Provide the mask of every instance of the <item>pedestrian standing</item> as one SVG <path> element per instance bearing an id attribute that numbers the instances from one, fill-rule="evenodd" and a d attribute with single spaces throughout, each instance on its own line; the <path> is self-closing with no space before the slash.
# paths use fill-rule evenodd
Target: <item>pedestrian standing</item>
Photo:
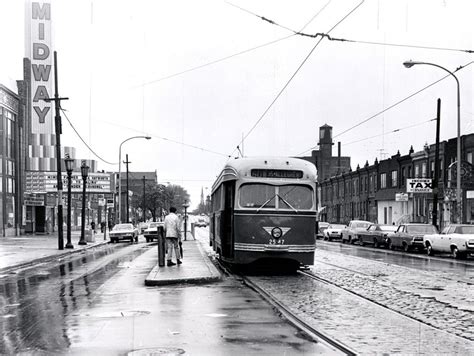
<path id="1" fill-rule="evenodd" d="M 180 222 L 179 218 L 176 214 L 176 207 L 170 207 L 170 212 L 165 218 L 164 225 L 165 235 L 167 250 L 167 266 L 172 266 L 177 264 L 172 261 L 173 255 L 173 251 L 176 256 L 176 260 L 178 265 L 182 263 L 178 243 L 181 235 L 180 228 Z"/>
<path id="2" fill-rule="evenodd" d="M 112 220 L 109 220 L 108 222 L 108 226 L 109 232 L 112 230 L 113 226 Z"/>
<path id="3" fill-rule="evenodd" d="M 93 220 L 91 223 L 91 228 L 94 234 L 95 234 L 96 230 L 95 232 L 95 223 Z"/>

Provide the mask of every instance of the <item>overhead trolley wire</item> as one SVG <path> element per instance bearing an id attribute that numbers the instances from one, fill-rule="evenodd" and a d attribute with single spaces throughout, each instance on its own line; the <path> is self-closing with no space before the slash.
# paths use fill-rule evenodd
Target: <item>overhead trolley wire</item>
<path id="1" fill-rule="evenodd" d="M 199 150 L 201 151 L 210 153 L 223 156 L 225 157 L 229 157 L 229 156 L 223 153 L 211 150 L 201 147 L 185 143 L 186 142 L 179 141 L 172 139 L 160 136 L 152 133 L 144 132 L 144 131 L 128 127 L 107 121 L 103 120 L 99 120 L 102 122 L 111 125 L 127 129 L 127 130 L 134 131 L 138 133 L 145 134 L 151 137 L 153 137 L 161 140 L 170 142 L 184 146 Z"/>
<path id="2" fill-rule="evenodd" d="M 85 141 L 81 136 L 74 126 L 71 122 L 66 113 L 64 109 L 60 108 L 63 114 L 71 127 L 76 134 L 79 138 L 94 156 L 95 156 L 100 160 L 105 163 L 112 165 L 117 165 L 120 163 L 116 162 L 110 162 L 104 159 L 97 154 Z"/>
<path id="3" fill-rule="evenodd" d="M 346 143 L 345 142 L 345 146 L 357 143 L 364 141 L 382 136 L 389 134 L 396 133 L 404 130 L 423 125 L 430 122 L 437 120 L 435 117 L 434 119 L 432 119 L 415 124 L 396 129 L 390 131 L 384 132 L 384 133 L 368 137 Z"/>
<path id="4" fill-rule="evenodd" d="M 293 74 L 292 75 L 270 104 L 248 132 L 236 146 L 229 156 L 230 159 L 233 155 L 237 149 L 237 146 L 241 146 L 245 139 L 249 136 L 262 120 L 271 108 L 279 98 L 303 66 L 309 58 L 316 48 L 321 42 L 323 38 L 322 36 L 309 52 Z M 329 33 L 332 31 L 362 5 L 366 1 L 363 0 L 356 6 L 347 14 L 331 28 L 328 32 Z"/>
<path id="5" fill-rule="evenodd" d="M 423 91 L 431 87 L 452 75 L 448 74 L 443 77 L 433 82 L 419 90 L 413 93 L 391 105 L 387 107 L 375 114 L 365 119 L 345 130 L 338 134 L 333 137 L 333 139 L 342 135 L 350 131 L 375 118 L 393 108 L 404 102 Z M 454 72 L 455 73 L 461 70 L 474 63 L 474 60 L 464 65 L 458 67 Z M 313 146 L 296 155 L 299 156 L 303 154 L 316 148 L 318 146 Z"/>

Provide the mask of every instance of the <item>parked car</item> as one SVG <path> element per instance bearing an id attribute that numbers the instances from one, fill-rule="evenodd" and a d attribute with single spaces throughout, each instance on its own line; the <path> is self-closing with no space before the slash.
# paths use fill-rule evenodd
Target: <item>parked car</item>
<path id="1" fill-rule="evenodd" d="M 371 244 L 375 247 L 386 246 L 387 244 L 387 239 L 397 230 L 398 226 L 392 225 L 374 224 L 370 224 L 366 231 L 362 231 L 358 232 L 358 237 L 359 243 L 362 247 L 366 244 Z"/>
<path id="2" fill-rule="evenodd" d="M 341 235 L 342 243 L 345 243 L 346 241 L 351 244 L 358 240 L 358 233 L 361 232 L 366 231 L 367 229 L 372 223 L 368 221 L 358 220 L 351 220 L 345 229 L 342 230 Z"/>
<path id="3" fill-rule="evenodd" d="M 133 224 L 129 223 L 121 223 L 123 224 L 118 224 L 113 227 L 112 231 L 110 231 L 110 238 L 111 242 L 117 242 L 120 240 L 127 240 L 129 239 L 133 244 L 133 241 L 137 242 L 138 240 L 138 229 L 133 226 Z"/>
<path id="4" fill-rule="evenodd" d="M 318 224 L 318 230 L 316 232 L 316 237 L 319 238 L 324 238 L 324 232 L 328 227 L 330 224 L 327 222 L 323 222 L 319 221 Z"/>
<path id="5" fill-rule="evenodd" d="M 429 256 L 433 255 L 436 252 L 442 252 L 451 253 L 454 258 L 465 258 L 469 254 L 474 252 L 474 225 L 466 225 L 455 224 L 446 226 L 440 234 L 434 234 L 424 235 L 423 242 Z"/>
<path id="6" fill-rule="evenodd" d="M 197 221 L 195 222 L 195 226 L 198 227 L 207 227 L 208 224 L 205 218 L 203 217 L 198 217 Z"/>
<path id="7" fill-rule="evenodd" d="M 341 231 L 347 226 L 340 224 L 330 224 L 324 232 L 324 236 L 323 239 L 326 240 L 330 241 L 334 239 L 340 239 L 341 237 Z"/>
<path id="8" fill-rule="evenodd" d="M 148 228 L 149 224 L 150 223 L 145 222 L 141 222 L 139 225 L 139 230 L 140 234 L 143 234 L 146 229 Z"/>
<path id="9" fill-rule="evenodd" d="M 150 222 L 148 227 L 144 232 L 144 236 L 147 242 L 153 241 L 154 239 L 158 240 L 158 231 L 160 227 L 164 228 L 164 223 L 162 222 Z"/>
<path id="10" fill-rule="evenodd" d="M 424 251 L 424 244 L 423 239 L 424 235 L 431 234 L 437 234 L 438 232 L 435 226 L 430 224 L 414 223 L 400 224 L 397 231 L 387 239 L 387 245 L 389 249 L 400 248 L 407 252 L 415 248 L 420 251 Z"/>

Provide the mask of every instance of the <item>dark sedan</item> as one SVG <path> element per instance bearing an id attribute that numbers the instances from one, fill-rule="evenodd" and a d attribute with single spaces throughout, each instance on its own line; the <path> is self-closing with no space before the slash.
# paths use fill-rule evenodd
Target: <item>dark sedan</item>
<path id="1" fill-rule="evenodd" d="M 387 244 L 390 249 L 400 248 L 407 252 L 415 248 L 422 252 L 425 248 L 423 240 L 424 235 L 434 234 L 438 234 L 436 227 L 430 224 L 414 223 L 408 223 L 406 224 L 401 224 L 398 228 L 396 232 L 388 239 Z"/>
<path id="2" fill-rule="evenodd" d="M 391 235 L 397 230 L 398 226 L 392 225 L 375 224 L 371 224 L 366 231 L 358 232 L 358 237 L 359 243 L 362 247 L 366 244 L 371 244 L 375 247 L 386 246 L 387 244 L 387 238 Z"/>

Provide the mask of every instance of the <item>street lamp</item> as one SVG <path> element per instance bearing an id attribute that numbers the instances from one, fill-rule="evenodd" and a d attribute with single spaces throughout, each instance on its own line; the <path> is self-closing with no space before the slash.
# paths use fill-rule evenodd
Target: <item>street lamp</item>
<path id="1" fill-rule="evenodd" d="M 142 138 L 143 138 L 148 140 L 152 138 L 148 136 L 134 136 L 124 140 L 120 145 L 119 148 L 119 178 L 118 176 L 119 181 L 118 206 L 118 218 L 120 224 L 121 222 L 121 149 L 123 144 L 128 141 L 133 139 Z"/>
<path id="2" fill-rule="evenodd" d="M 71 183 L 73 167 L 74 160 L 70 158 L 69 154 L 66 154 L 66 156 L 64 160 L 67 174 L 68 185 L 67 206 L 67 242 L 65 247 L 68 248 L 74 248 L 72 243 L 71 242 Z"/>
<path id="3" fill-rule="evenodd" d="M 85 245 L 87 244 L 85 240 L 85 208 L 86 190 L 86 186 L 89 167 L 87 166 L 85 161 L 82 161 L 81 168 L 81 173 L 83 181 L 82 205 L 81 228 L 81 235 L 79 243 L 79 245 Z"/>
<path id="4" fill-rule="evenodd" d="M 403 64 L 406 68 L 410 68 L 415 65 L 428 65 L 436 67 L 441 69 L 445 71 L 451 75 L 456 81 L 457 85 L 457 163 L 456 190 L 456 198 L 458 207 L 457 211 L 458 213 L 456 218 L 458 223 L 462 223 L 463 217 L 462 209 L 461 178 L 461 147 L 460 128 L 461 124 L 460 115 L 460 86 L 458 78 L 454 74 L 454 73 L 443 67 L 439 65 L 431 63 L 425 62 L 420 62 L 409 60 L 411 61 L 405 61 Z"/>
<path id="5" fill-rule="evenodd" d="M 186 199 L 183 205 L 184 209 L 184 239 L 186 242 L 187 228 L 187 208 L 190 206 Z"/>

